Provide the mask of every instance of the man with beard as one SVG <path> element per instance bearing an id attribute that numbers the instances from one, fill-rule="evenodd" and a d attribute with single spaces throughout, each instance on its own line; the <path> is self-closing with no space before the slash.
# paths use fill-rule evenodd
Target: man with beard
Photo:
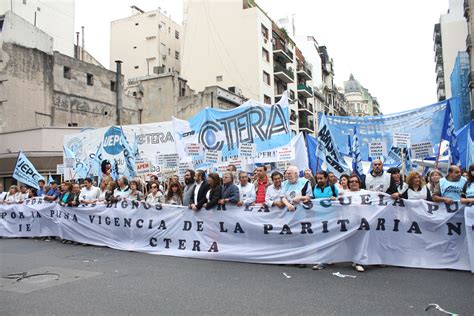
<path id="1" fill-rule="evenodd" d="M 461 195 L 464 186 L 467 180 L 461 176 L 461 171 L 458 166 L 452 165 L 448 170 L 448 174 L 446 178 L 442 178 L 436 186 L 433 192 L 432 198 L 434 202 L 441 202 L 450 205 L 461 200 Z"/>
<path id="2" fill-rule="evenodd" d="M 183 205 L 185 206 L 189 206 L 192 202 L 191 200 L 193 196 L 193 192 L 196 185 L 195 180 L 194 181 L 195 174 L 194 170 L 188 169 L 185 173 L 184 178 L 184 182 L 185 184 L 183 188 Z"/>

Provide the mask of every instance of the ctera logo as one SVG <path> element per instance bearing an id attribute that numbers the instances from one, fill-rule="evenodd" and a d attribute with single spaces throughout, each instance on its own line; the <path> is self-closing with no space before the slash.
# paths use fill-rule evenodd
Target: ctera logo
<path id="1" fill-rule="evenodd" d="M 112 155 L 116 155 L 122 152 L 123 148 L 121 141 L 122 131 L 119 127 L 113 126 L 111 126 L 104 135 L 103 144 L 103 148 L 108 154 Z"/>

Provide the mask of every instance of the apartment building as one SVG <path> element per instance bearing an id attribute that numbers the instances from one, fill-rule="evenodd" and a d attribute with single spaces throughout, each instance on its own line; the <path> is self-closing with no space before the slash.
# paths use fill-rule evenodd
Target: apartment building
<path id="1" fill-rule="evenodd" d="M 474 33 L 474 20 L 472 16 L 472 11 L 474 7 L 474 0 L 464 0 L 464 16 L 467 22 L 468 28 L 468 34 L 465 40 L 466 52 L 468 53 L 469 63 L 468 86 L 470 96 L 470 118 L 474 120 L 474 62 L 474 58 L 472 50 L 472 45 Z"/>
<path id="2" fill-rule="evenodd" d="M 154 74 L 177 73 L 181 73 L 181 42 L 182 36 L 181 25 L 172 20 L 164 11 L 158 10 L 146 12 L 132 5 L 132 15 L 122 19 L 111 22 L 110 53 L 110 69 L 115 68 L 114 63 L 117 59 L 122 61 L 122 71 L 125 77 L 126 83 L 132 78 Z"/>
<path id="3" fill-rule="evenodd" d="M 438 102 L 451 97 L 451 90 L 450 75 L 453 69 L 459 51 L 466 51 L 466 39 L 468 35 L 468 28 L 467 23 L 464 17 L 464 11 L 463 0 L 449 0 L 449 9 L 447 13 L 440 16 L 440 22 L 435 24 L 433 36 L 435 57 L 435 66 Z"/>
<path id="4" fill-rule="evenodd" d="M 41 30 L 53 38 L 54 42 L 53 50 L 60 52 L 74 58 L 74 42 L 75 36 L 74 27 L 75 15 L 74 17 L 75 7 L 75 0 L 48 1 L 36 0 L 5 0 L 0 2 L 0 15 L 5 15 L 6 11 L 10 11 L 22 18 L 37 28 Z"/>
<path id="5" fill-rule="evenodd" d="M 280 99 L 284 91 L 288 91 L 290 106 L 290 129 L 296 134 L 300 129 L 314 134 L 314 97 L 312 79 L 312 66 L 289 35 L 287 30 L 278 26 L 254 1 L 244 0 L 212 1 L 208 0 L 200 1 L 185 0 L 184 5 L 182 73 L 192 90 L 201 91 L 208 86 L 218 85 L 246 98 L 257 100 L 268 104 L 276 102 Z"/>

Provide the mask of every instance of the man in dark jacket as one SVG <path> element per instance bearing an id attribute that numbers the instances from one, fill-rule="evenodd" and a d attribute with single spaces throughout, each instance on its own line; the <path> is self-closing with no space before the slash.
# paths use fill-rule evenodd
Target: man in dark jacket
<path id="1" fill-rule="evenodd" d="M 225 172 L 223 176 L 222 198 L 219 200 L 218 204 L 220 205 L 224 205 L 227 203 L 233 204 L 237 204 L 240 199 L 239 189 L 234 183 L 234 174 L 231 172 Z"/>
<path id="2" fill-rule="evenodd" d="M 206 195 L 209 190 L 209 186 L 207 182 L 205 180 L 205 172 L 201 170 L 197 170 L 195 174 L 195 179 L 196 185 L 193 192 L 191 200 L 191 204 L 189 205 L 189 209 L 190 208 L 194 211 L 200 210 L 204 204 L 207 200 Z"/>

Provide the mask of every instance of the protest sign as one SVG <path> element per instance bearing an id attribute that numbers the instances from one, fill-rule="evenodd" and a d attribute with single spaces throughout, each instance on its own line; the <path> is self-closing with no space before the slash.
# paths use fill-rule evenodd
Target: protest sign
<path id="1" fill-rule="evenodd" d="M 156 161 L 157 165 L 161 166 L 162 169 L 170 169 L 177 168 L 179 162 L 179 158 L 177 154 L 158 154 L 156 157 Z"/>
<path id="2" fill-rule="evenodd" d="M 252 158 L 256 157 L 256 144 L 252 143 L 241 143 L 239 146 L 239 157 L 244 158 Z"/>
<path id="3" fill-rule="evenodd" d="M 369 156 L 373 158 L 377 158 L 386 157 L 387 155 L 387 147 L 385 142 L 383 141 L 379 141 L 377 142 L 373 142 L 369 143 Z"/>
<path id="4" fill-rule="evenodd" d="M 136 171 L 138 176 L 141 176 L 149 174 L 151 170 L 151 162 L 142 159 L 135 161 L 135 165 Z"/>
<path id="5" fill-rule="evenodd" d="M 419 159 L 423 159 L 427 157 L 429 157 L 433 155 L 433 143 L 430 141 L 426 142 L 423 142 L 412 144 L 411 148 L 412 158 Z"/>
<path id="6" fill-rule="evenodd" d="M 394 147 L 405 148 L 409 148 L 410 146 L 410 141 L 411 137 L 409 133 L 393 133 L 393 145 Z"/>
<path id="7" fill-rule="evenodd" d="M 47 203 L 40 198 L 30 199 L 23 204 L 11 205 L 0 205 L 0 237 L 31 237 L 54 236 L 78 242 L 124 250 L 183 257 L 261 263 L 286 264 L 328 262 L 356 262 L 363 265 L 387 265 L 437 269 L 474 270 L 472 238 L 474 234 L 472 230 L 474 207 L 456 203 L 451 205 L 433 203 L 422 200 L 392 200 L 388 194 L 360 191 L 349 193 L 335 201 L 328 199 L 313 200 L 309 203 L 297 205 L 296 212 L 289 212 L 285 209 L 263 207 L 259 205 L 243 207 L 227 206 L 226 211 L 215 208 L 192 213 L 186 206 L 151 205 L 144 202 L 125 200 L 118 203 L 85 205 L 78 208 L 63 207 L 55 203 Z"/>
<path id="8" fill-rule="evenodd" d="M 197 143 L 190 143 L 185 145 L 185 151 L 188 156 L 193 157 L 197 157 L 202 156 L 204 152 L 204 148 L 201 144 Z"/>
<path id="9" fill-rule="evenodd" d="M 57 164 L 56 169 L 56 174 L 64 175 L 64 169 L 65 171 L 64 164 Z"/>
<path id="10" fill-rule="evenodd" d="M 292 147 L 283 147 L 279 149 L 277 153 L 277 161 L 290 161 L 295 159 L 295 155 L 294 150 Z"/>
<path id="11" fill-rule="evenodd" d="M 206 150 L 204 159 L 206 163 L 211 164 L 218 164 L 220 161 L 220 152 L 216 150 Z"/>

